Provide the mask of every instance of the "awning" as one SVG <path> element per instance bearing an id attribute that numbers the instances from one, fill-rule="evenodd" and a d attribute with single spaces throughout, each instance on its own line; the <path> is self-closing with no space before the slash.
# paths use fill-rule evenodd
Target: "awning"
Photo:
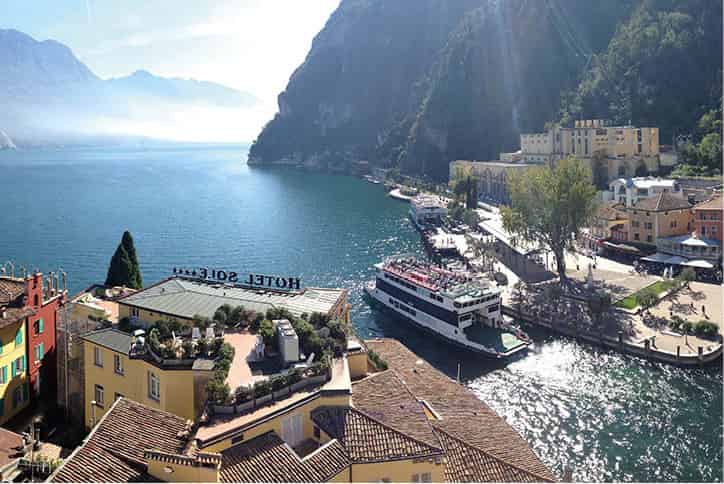
<path id="1" fill-rule="evenodd" d="M 707 269 L 712 269 L 715 267 L 710 262 L 702 260 L 691 260 L 682 264 L 682 265 L 690 267 L 700 268 Z"/>
<path id="2" fill-rule="evenodd" d="M 661 253 L 657 253 L 644 257 L 641 258 L 642 261 L 665 263 L 671 258 L 671 257 L 672 256 Z"/>
<path id="3" fill-rule="evenodd" d="M 671 265 L 681 265 L 688 261 L 687 260 L 687 259 L 677 256 L 672 256 L 664 263 Z"/>
<path id="4" fill-rule="evenodd" d="M 629 245 L 623 244 L 616 244 L 609 241 L 602 242 L 605 247 L 607 247 L 616 250 L 618 250 L 634 254 L 640 254 L 641 251 L 637 248 Z"/>

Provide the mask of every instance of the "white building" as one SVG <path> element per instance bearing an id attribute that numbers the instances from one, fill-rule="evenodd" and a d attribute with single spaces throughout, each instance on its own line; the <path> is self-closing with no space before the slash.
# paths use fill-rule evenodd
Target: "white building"
<path id="1" fill-rule="evenodd" d="M 284 363 L 291 363 L 299 361 L 299 342 L 298 337 L 290 322 L 286 319 L 272 321 L 276 324 L 279 349 Z"/>
<path id="2" fill-rule="evenodd" d="M 639 177 L 635 178 L 619 178 L 609 183 L 609 190 L 602 192 L 602 197 L 604 202 L 615 201 L 629 207 L 634 206 L 641 199 L 652 197 L 664 192 L 668 192 L 680 198 L 685 198 L 683 190 L 680 184 L 675 180 L 650 177 Z"/>
<path id="3" fill-rule="evenodd" d="M 410 203 L 410 215 L 414 222 L 418 225 L 429 223 L 439 223 L 443 218 L 447 216 L 447 209 L 445 203 L 437 196 L 422 194 L 412 199 Z"/>

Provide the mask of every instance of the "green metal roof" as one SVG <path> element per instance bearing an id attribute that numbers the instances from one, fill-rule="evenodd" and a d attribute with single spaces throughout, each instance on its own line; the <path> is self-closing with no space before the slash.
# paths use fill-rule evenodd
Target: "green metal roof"
<path id="1" fill-rule="evenodd" d="M 306 313 L 310 314 L 314 312 L 328 313 L 334 306 L 345 291 L 341 289 L 326 289 L 308 288 L 301 292 L 288 293 L 229 286 L 196 280 L 174 277 L 117 301 L 122 304 L 168 315 L 189 319 L 199 315 L 211 318 L 216 310 L 222 305 L 241 306 L 259 312 L 264 312 L 272 308 L 285 308 L 296 316 Z"/>
<path id="2" fill-rule="evenodd" d="M 131 335 L 112 328 L 106 328 L 88 333 L 82 336 L 82 339 L 117 352 L 126 354 L 129 352 L 133 339 Z"/>

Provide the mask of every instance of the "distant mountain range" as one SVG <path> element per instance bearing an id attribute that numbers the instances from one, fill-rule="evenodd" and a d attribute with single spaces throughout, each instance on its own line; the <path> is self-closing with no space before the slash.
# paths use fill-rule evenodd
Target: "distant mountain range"
<path id="1" fill-rule="evenodd" d="M 173 138 L 173 113 L 204 110 L 211 112 L 215 109 L 230 109 L 241 110 L 253 108 L 259 102 L 253 95 L 211 82 L 156 76 L 144 70 L 139 70 L 128 76 L 105 80 L 98 77 L 74 55 L 70 48 L 53 40 L 38 41 L 18 30 L 0 30 L 0 149 L 16 146 L 83 144 L 106 143 L 114 139 L 154 138 L 154 132 L 145 133 L 143 127 L 152 124 L 166 124 L 166 135 Z M 185 116 L 184 122 L 194 122 L 193 117 Z"/>

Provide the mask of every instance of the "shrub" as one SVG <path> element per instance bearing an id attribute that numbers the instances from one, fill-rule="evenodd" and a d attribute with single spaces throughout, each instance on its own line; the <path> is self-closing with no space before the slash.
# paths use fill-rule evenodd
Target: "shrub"
<path id="1" fill-rule="evenodd" d="M 695 280 L 696 276 L 695 270 L 690 267 L 686 267 L 678 274 L 676 278 L 680 285 L 685 285 Z"/>
<path id="2" fill-rule="evenodd" d="M 284 375 L 279 375 L 272 378 L 271 379 L 271 387 L 273 391 L 278 391 L 287 386 L 287 380 Z"/>
<path id="3" fill-rule="evenodd" d="M 292 385 L 299 382 L 302 378 L 302 374 L 300 370 L 298 369 L 294 369 L 287 374 L 287 379 L 288 385 Z"/>
<path id="4" fill-rule="evenodd" d="M 237 403 L 243 403 L 250 400 L 253 395 L 253 391 L 252 387 L 243 385 L 237 388 L 235 396 Z"/>
<path id="5" fill-rule="evenodd" d="M 215 312 L 213 316 L 213 321 L 218 323 L 222 325 L 226 325 L 229 321 L 229 317 L 234 309 L 230 304 L 224 304 L 218 308 Z"/>
<path id="6" fill-rule="evenodd" d="M 269 394 L 272 390 L 271 383 L 267 380 L 263 380 L 255 383 L 253 387 L 253 394 L 255 398 L 262 397 Z"/>
<path id="7" fill-rule="evenodd" d="M 268 319 L 264 319 L 261 323 L 259 330 L 259 334 L 262 338 L 266 346 L 272 348 L 277 348 L 276 333 L 272 321 Z"/>
<path id="8" fill-rule="evenodd" d="M 716 324 L 706 320 L 699 320 L 694 326 L 694 332 L 698 335 L 704 337 L 711 338 L 715 336 L 719 332 L 719 328 Z"/>
<path id="9" fill-rule="evenodd" d="M 672 329 L 677 330 L 681 329 L 685 321 L 684 319 L 677 315 L 674 315 L 669 322 L 669 325 Z"/>
<path id="10" fill-rule="evenodd" d="M 266 313 L 266 319 L 270 320 L 287 319 L 291 321 L 295 318 L 293 316 L 287 309 L 281 308 L 270 308 Z"/>
<path id="11" fill-rule="evenodd" d="M 170 346 L 170 344 L 167 346 L 162 346 L 161 349 L 161 354 L 160 356 L 165 359 L 177 359 L 177 355 L 175 349 Z"/>
<path id="12" fill-rule="evenodd" d="M 681 329 L 686 333 L 691 333 L 694 327 L 694 324 L 689 321 L 684 321 L 681 326 Z"/>
<path id="13" fill-rule="evenodd" d="M 636 303 L 640 306 L 644 308 L 648 308 L 656 304 L 658 300 L 658 296 L 654 291 L 649 288 L 645 288 L 636 294 Z"/>
<path id="14" fill-rule="evenodd" d="M 183 358 L 186 359 L 190 359 L 194 357 L 195 355 L 194 346 L 192 341 L 187 339 L 183 342 L 182 346 L 183 352 Z"/>
<path id="15" fill-rule="evenodd" d="M 252 319 L 251 317 L 250 329 L 255 332 L 259 332 L 261 324 L 263 322 L 264 318 L 264 314 L 262 313 L 255 313 L 253 317 Z"/>
<path id="16" fill-rule="evenodd" d="M 203 357 L 207 357 L 209 352 L 209 343 L 207 339 L 203 338 L 202 338 L 197 341 L 197 349 L 199 356 Z"/>
<path id="17" fill-rule="evenodd" d="M 219 378 L 219 374 L 215 374 L 213 378 L 207 383 L 206 390 L 208 399 L 215 404 L 220 405 L 229 405 L 231 402 L 230 389 L 224 378 Z"/>
<path id="18" fill-rule="evenodd" d="M 193 316 L 192 321 L 192 326 L 200 328 L 202 333 L 214 322 L 207 317 L 198 314 Z"/>
<path id="19" fill-rule="evenodd" d="M 328 315 L 318 312 L 313 312 L 309 318 L 309 322 L 313 327 L 317 329 L 326 326 L 330 319 Z"/>

